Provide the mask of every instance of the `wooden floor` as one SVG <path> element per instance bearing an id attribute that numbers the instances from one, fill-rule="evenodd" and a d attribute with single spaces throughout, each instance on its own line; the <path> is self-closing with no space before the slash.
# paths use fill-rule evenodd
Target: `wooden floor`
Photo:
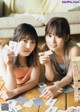
<path id="1" fill-rule="evenodd" d="M 80 102 L 75 102 L 74 99 L 74 93 L 72 92 L 67 94 L 63 93 L 62 93 L 58 96 L 57 97 L 57 101 L 54 106 L 59 108 L 57 109 L 59 110 L 66 110 L 68 107 L 73 106 L 80 106 Z M 47 99 L 43 98 L 42 99 L 44 103 L 44 104 L 43 106 L 37 106 L 33 105 L 32 107 L 28 108 L 29 107 L 24 107 L 23 104 L 19 103 L 17 104 L 20 105 L 23 109 L 18 112 L 44 112 L 50 107 L 46 105 L 45 106 L 46 101 L 47 103 Z M 30 99 L 35 98 L 38 98 L 40 94 L 39 89 L 38 91 L 38 87 L 36 87 L 31 90 L 27 92 L 26 92 L 20 96 Z M 0 76 L 0 92 L 5 90 L 5 88 L 3 80 L 2 80 Z M 0 103 L 7 102 L 5 101 L 4 100 L 0 98 Z"/>

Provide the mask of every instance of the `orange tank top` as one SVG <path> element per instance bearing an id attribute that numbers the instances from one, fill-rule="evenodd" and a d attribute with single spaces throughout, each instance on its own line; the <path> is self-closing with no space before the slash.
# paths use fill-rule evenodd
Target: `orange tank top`
<path id="1" fill-rule="evenodd" d="M 20 67 L 18 68 L 14 68 L 14 73 L 16 78 L 17 84 L 22 84 L 29 80 L 30 78 L 31 73 L 32 71 L 32 67 L 27 68 L 29 67 Z"/>

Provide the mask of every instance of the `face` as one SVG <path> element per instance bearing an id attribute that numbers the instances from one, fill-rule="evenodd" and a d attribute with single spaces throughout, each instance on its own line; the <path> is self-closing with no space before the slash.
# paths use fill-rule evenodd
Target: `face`
<path id="1" fill-rule="evenodd" d="M 46 37 L 46 42 L 49 49 L 55 52 L 56 51 L 58 51 L 64 48 L 64 42 L 63 38 L 59 38 L 59 37 L 53 34 L 47 34 Z"/>
<path id="2" fill-rule="evenodd" d="M 34 49 L 36 44 L 35 40 L 31 40 L 27 35 L 26 38 L 22 40 L 19 42 L 20 48 L 20 50 L 19 55 L 24 56 L 29 56 L 31 54 Z"/>

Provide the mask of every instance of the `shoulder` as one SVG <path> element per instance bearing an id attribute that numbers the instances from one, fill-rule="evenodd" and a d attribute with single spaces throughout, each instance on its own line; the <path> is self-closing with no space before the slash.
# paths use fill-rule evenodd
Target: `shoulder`
<path id="1" fill-rule="evenodd" d="M 80 47 L 76 45 L 72 46 L 69 48 L 69 58 L 77 56 L 80 56 Z"/>

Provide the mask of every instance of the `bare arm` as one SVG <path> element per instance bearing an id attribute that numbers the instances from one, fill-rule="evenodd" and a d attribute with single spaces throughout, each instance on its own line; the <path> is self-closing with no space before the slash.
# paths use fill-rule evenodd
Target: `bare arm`
<path id="1" fill-rule="evenodd" d="M 42 52 L 40 53 L 39 54 L 39 59 L 40 63 L 44 65 L 45 67 L 45 77 L 50 81 L 52 81 L 54 77 L 54 74 L 52 66 L 50 59 L 50 57 L 45 55 L 45 54 L 46 53 Z"/>
<path id="2" fill-rule="evenodd" d="M 11 90 L 17 87 L 16 79 L 15 78 L 13 70 L 13 65 L 9 57 L 8 56 L 7 52 L 6 52 L 2 54 L 2 53 L 1 51 L 0 62 L 0 72 L 3 79 L 5 83 L 6 88 L 9 90 Z M 5 59 L 4 60 L 4 58 L 5 58 Z"/>
<path id="3" fill-rule="evenodd" d="M 45 65 L 45 77 L 48 79 L 46 80 L 53 81 L 54 77 L 54 72 L 52 67 L 51 62 Z"/>
<path id="4" fill-rule="evenodd" d="M 73 78 L 73 76 L 72 65 L 70 63 L 68 71 L 66 75 L 60 82 L 58 85 L 59 89 L 60 88 L 67 85 L 67 84 L 71 83 L 71 82 Z M 71 58 L 76 56 L 80 56 L 80 48 L 76 46 L 72 48 L 69 50 L 69 58 L 71 62 Z"/>

